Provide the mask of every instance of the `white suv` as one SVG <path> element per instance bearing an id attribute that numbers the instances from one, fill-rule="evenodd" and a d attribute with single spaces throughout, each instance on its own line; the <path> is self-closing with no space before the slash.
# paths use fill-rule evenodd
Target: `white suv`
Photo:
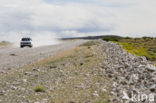
<path id="1" fill-rule="evenodd" d="M 33 47 L 32 40 L 31 38 L 27 37 L 26 38 L 22 38 L 20 44 L 21 49 L 22 48 L 26 46 L 31 47 L 29 48 Z"/>

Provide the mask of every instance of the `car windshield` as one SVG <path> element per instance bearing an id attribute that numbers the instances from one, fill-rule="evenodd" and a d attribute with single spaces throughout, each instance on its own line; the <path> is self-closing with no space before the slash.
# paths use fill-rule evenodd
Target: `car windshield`
<path id="1" fill-rule="evenodd" d="M 31 41 L 31 39 L 29 38 L 22 38 L 21 42 L 22 41 Z"/>

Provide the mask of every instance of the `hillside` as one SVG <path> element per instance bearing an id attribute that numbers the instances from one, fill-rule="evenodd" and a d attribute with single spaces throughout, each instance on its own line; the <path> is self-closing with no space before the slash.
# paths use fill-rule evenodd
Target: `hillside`
<path id="1" fill-rule="evenodd" d="M 155 93 L 156 75 L 156 71 L 155 67 L 148 61 L 143 57 L 139 57 L 128 53 L 120 46 L 111 42 L 107 42 L 100 40 L 96 40 L 94 41 L 90 41 L 81 45 L 76 48 L 71 49 L 60 52 L 53 56 L 33 64 L 27 65 L 23 67 L 0 73 L 0 101 L 3 103 L 65 103 L 125 103 L 122 98 L 123 94 L 123 90 L 125 93 L 129 93 L 133 91 L 138 92 L 142 92 L 146 94 Z"/>

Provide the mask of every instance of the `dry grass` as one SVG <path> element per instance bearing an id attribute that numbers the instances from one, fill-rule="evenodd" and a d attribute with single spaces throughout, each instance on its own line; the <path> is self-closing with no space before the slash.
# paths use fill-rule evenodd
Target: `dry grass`
<path id="1" fill-rule="evenodd" d="M 109 103 L 109 98 L 108 92 L 104 92 L 100 90 L 104 87 L 108 91 L 111 84 L 111 80 L 110 82 L 107 77 L 103 74 L 99 74 L 103 72 L 99 69 L 99 63 L 103 62 L 104 58 L 104 57 L 100 56 L 97 50 L 97 45 L 91 45 L 90 44 L 91 48 L 88 48 L 88 44 L 87 46 L 81 46 L 73 49 L 67 50 L 60 52 L 53 56 L 36 63 L 24 66 L 24 67 L 12 70 L 7 74 L 1 74 L 0 77 L 0 89 L 9 90 L 8 94 L 10 95 L 3 96 L 3 103 L 8 103 L 15 102 L 18 100 L 22 101 L 25 100 L 30 100 L 32 103 L 38 101 L 42 101 L 43 99 L 47 99 L 49 103 L 68 103 L 72 102 L 76 103 L 80 103 L 89 101 L 93 103 Z M 16 86 L 20 89 L 14 90 L 10 89 L 10 85 L 6 85 L 6 81 L 9 84 L 13 84 L 19 81 L 23 81 L 24 78 L 28 81 L 24 83 L 22 82 L 18 82 L 20 83 Z M 97 91 L 99 96 L 96 96 L 98 97 L 91 95 L 96 91 Z M 16 98 L 17 94 L 21 94 L 25 97 Z M 22 92 L 21 88 L 25 88 L 27 92 Z M 37 93 L 36 91 L 40 90 L 45 92 Z M 37 86 L 43 86 L 41 87 L 35 87 Z M 39 72 L 38 70 L 39 67 Z"/>
<path id="2" fill-rule="evenodd" d="M 6 46 L 11 45 L 11 43 L 6 41 L 1 41 L 0 44 L 0 46 Z"/>

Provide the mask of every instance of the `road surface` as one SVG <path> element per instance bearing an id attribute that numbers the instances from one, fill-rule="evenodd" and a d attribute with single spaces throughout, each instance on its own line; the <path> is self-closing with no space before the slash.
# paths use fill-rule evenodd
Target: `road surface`
<path id="1" fill-rule="evenodd" d="M 25 65 L 33 63 L 49 57 L 63 50 L 73 48 L 87 41 L 83 40 L 78 40 L 76 41 L 69 41 L 63 42 L 59 44 L 47 46 L 38 47 L 34 48 L 24 48 L 14 47 L 0 48 L 0 71 L 7 70 L 8 70 L 21 67 Z"/>

